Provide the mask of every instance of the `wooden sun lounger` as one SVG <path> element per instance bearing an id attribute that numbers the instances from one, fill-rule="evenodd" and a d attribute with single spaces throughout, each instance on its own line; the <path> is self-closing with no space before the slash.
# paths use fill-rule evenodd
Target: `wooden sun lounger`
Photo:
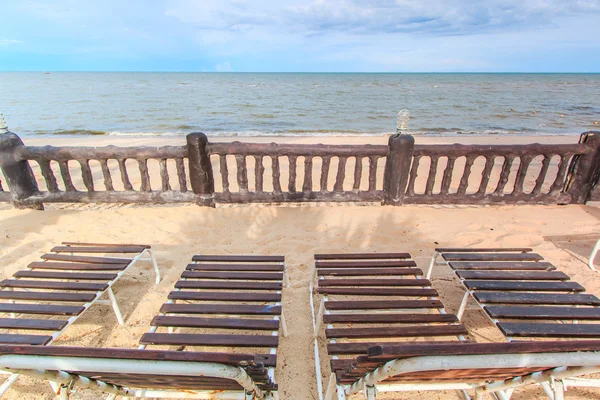
<path id="1" fill-rule="evenodd" d="M 315 254 L 315 268 L 314 277 L 311 281 L 311 306 L 313 311 L 314 345 L 317 382 L 319 397 L 323 400 L 323 390 L 318 341 L 321 325 L 325 325 L 325 336 L 328 340 L 327 349 L 330 360 L 331 375 L 324 395 L 327 400 L 333 398 L 337 385 L 339 394 L 341 386 L 349 379 L 358 380 L 362 374 L 356 370 L 350 379 L 345 372 L 352 364 L 357 356 L 366 355 L 370 347 L 378 345 L 391 345 L 419 340 L 465 341 L 468 332 L 458 321 L 458 317 L 446 313 L 437 293 L 408 253 L 374 253 L 370 254 Z M 320 295 L 319 311 L 315 312 L 315 297 Z"/>
<path id="2" fill-rule="evenodd" d="M 5 330 L 0 335 L 0 344 L 41 346 L 50 344 L 69 326 L 73 323 L 93 304 L 99 302 L 110 303 L 120 324 L 125 324 L 111 286 L 132 266 L 139 260 L 152 260 L 158 281 L 160 277 L 157 265 L 150 246 L 146 245 L 85 243 L 66 242 L 59 246 L 52 248 L 51 252 L 41 256 L 42 261 L 32 262 L 26 268 L 15 273 L 11 279 L 6 279 L 0 282 L 0 313 L 10 314 L 0 319 L 0 329 Z M 18 377 L 14 374 L 0 388 L 0 397 Z M 104 293 L 108 294 L 109 300 L 99 300 Z M 146 254 L 149 258 L 141 258 Z"/>

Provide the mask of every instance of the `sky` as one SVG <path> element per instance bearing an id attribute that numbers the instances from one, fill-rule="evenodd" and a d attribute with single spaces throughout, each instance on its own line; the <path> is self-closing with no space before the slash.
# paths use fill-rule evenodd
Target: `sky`
<path id="1" fill-rule="evenodd" d="M 330 0 L 89 0 L 17 1 L 1 0 L 0 71 L 192 71 L 225 72 L 600 72 L 600 0 Z"/>

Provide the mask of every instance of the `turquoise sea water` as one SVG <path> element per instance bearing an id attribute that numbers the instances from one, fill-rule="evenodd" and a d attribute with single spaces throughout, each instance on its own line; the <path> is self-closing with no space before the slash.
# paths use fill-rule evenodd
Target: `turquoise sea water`
<path id="1" fill-rule="evenodd" d="M 577 134 L 587 130 L 600 129 L 594 122 L 600 120 L 600 74 L 375 74 L 211 73 L 35 73 L 8 72 L 0 74 L 0 108 L 11 130 L 26 136 L 43 134 L 172 135 L 181 135 L 194 131 L 202 131 L 213 136 L 274 135 L 359 135 L 388 133 L 395 131 L 396 115 L 400 109 L 409 109 L 411 114 L 409 132 L 416 134 Z"/>

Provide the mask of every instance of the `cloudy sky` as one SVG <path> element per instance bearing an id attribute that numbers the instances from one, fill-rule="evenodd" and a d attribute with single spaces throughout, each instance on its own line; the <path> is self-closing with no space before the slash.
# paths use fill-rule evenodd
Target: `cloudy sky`
<path id="1" fill-rule="evenodd" d="M 0 70 L 151 71 L 178 71 L 419 72 L 600 72 L 600 0 L 277 0 L 129 0 L 79 1 L 75 0 L 33 1 L 2 1 L 0 32 Z"/>

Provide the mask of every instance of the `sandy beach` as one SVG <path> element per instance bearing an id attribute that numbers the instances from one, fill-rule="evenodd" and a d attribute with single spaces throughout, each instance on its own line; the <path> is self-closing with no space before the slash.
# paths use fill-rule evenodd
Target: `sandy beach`
<path id="1" fill-rule="evenodd" d="M 586 259 L 600 233 L 600 209 L 592 204 L 587 206 L 408 206 L 396 207 L 375 205 L 317 204 L 298 206 L 224 206 L 208 208 L 191 205 L 152 206 L 130 205 L 61 204 L 47 205 L 46 211 L 18 210 L 7 204 L 0 204 L 0 256 L 3 278 L 9 277 L 61 241 L 148 243 L 155 249 L 163 279 L 155 286 L 151 263 L 140 263 L 121 278 L 114 288 L 127 324 L 120 327 L 108 306 L 96 305 L 87 312 L 56 341 L 55 345 L 135 348 L 192 255 L 199 253 L 228 254 L 268 254 L 285 256 L 292 284 L 283 291 L 283 303 L 290 335 L 280 339 L 277 379 L 282 400 L 317 399 L 312 343 L 313 339 L 308 285 L 313 265 L 313 254 L 332 252 L 410 252 L 421 269 L 427 267 L 434 248 L 440 246 L 531 247 L 586 288 L 588 292 L 600 296 L 600 283 L 596 273 L 587 268 Z M 73 137 L 39 136 L 23 140 L 28 145 L 64 145 L 97 146 L 111 144 L 122 146 L 184 144 L 183 137 L 118 138 L 105 136 Z M 416 137 L 417 144 L 471 143 L 486 144 L 524 143 L 577 143 L 578 136 L 456 136 L 452 137 Z M 463 292 L 446 266 L 434 271 L 433 287 L 438 290 L 449 312 L 456 312 Z M 501 332 L 479 311 L 468 311 L 464 322 L 477 342 L 502 341 Z M 34 399 L 54 399 L 49 384 L 22 376 L 7 394 L 5 398 Z M 293 143 L 359 143 L 386 144 L 387 137 L 288 137 L 275 140 Z M 381 399 L 461 399 L 462 394 L 455 392 L 413 393 L 380 395 Z M 600 398 L 600 389 L 568 388 L 568 399 Z M 514 398 L 534 399 L 543 398 L 542 390 L 533 386 L 517 390 Z M 74 398 L 97 399 L 98 392 L 79 390 Z M 244 138 L 220 138 L 221 142 L 231 140 L 269 142 L 272 138 Z M 322 373 L 325 377 L 328 366 L 324 355 Z"/>

